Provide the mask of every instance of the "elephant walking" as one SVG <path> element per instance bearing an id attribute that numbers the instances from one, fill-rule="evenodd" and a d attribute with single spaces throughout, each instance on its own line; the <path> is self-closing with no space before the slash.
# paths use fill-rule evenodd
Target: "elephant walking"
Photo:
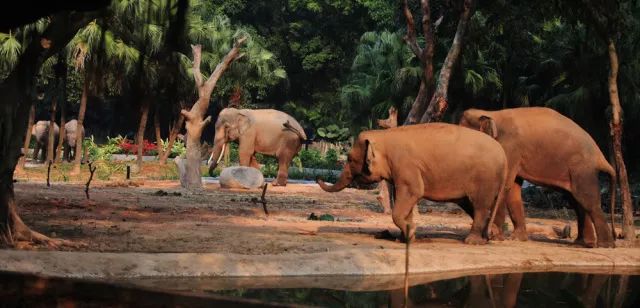
<path id="1" fill-rule="evenodd" d="M 47 149 L 49 138 L 49 131 L 50 121 L 38 121 L 33 125 L 31 133 L 33 137 L 35 137 L 36 142 L 33 154 L 33 159 L 38 161 L 38 154 L 41 153 L 41 157 L 40 162 L 44 162 L 46 158 L 47 153 Z M 54 142 L 57 142 L 59 133 L 59 126 L 54 122 Z"/>
<path id="2" fill-rule="evenodd" d="M 270 109 L 260 109 L 256 110 L 229 108 L 225 108 L 220 113 L 215 125 L 215 133 L 214 146 L 210 157 L 209 174 L 213 172 L 223 155 L 226 143 L 238 140 L 239 144 L 239 158 L 241 166 L 260 167 L 255 157 L 255 152 L 276 157 L 279 163 L 277 178 L 273 183 L 274 186 L 286 186 L 289 166 L 293 158 L 301 149 L 301 145 L 307 138 L 301 125 L 291 116 L 281 111 Z"/>
<path id="3" fill-rule="evenodd" d="M 75 152 L 76 146 L 77 134 L 79 133 L 83 134 L 85 131 L 78 132 L 78 124 L 76 119 L 68 121 L 65 125 L 65 130 L 64 145 L 63 158 L 70 162 L 74 159 L 76 154 Z M 80 137 L 83 138 L 84 136 Z"/>
<path id="4" fill-rule="evenodd" d="M 524 210 L 521 193 L 521 187 L 523 179 L 539 185 L 551 186 L 568 192 L 578 218 L 578 236 L 576 241 L 590 247 L 614 247 L 614 239 L 602 211 L 598 178 L 600 171 L 610 176 L 612 204 L 615 196 L 615 172 L 591 136 L 572 120 L 549 108 L 532 107 L 490 111 L 471 109 L 465 111 L 459 125 L 483 131 L 496 139 L 503 147 L 509 162 L 509 182 L 511 186 L 506 202 L 515 229 L 512 236 L 520 240 L 527 240 Z M 495 222 L 500 227 L 505 219 L 504 206 L 500 206 Z"/>

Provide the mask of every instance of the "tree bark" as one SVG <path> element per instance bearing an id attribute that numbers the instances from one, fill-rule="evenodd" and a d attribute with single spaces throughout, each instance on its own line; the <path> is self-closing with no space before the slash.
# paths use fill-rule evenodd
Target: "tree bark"
<path id="1" fill-rule="evenodd" d="M 185 119 L 184 115 L 180 114 L 179 118 L 177 120 L 172 127 L 169 137 L 166 149 L 161 157 L 159 161 L 160 164 L 166 164 L 166 162 L 170 154 L 171 154 L 173 145 L 184 123 Z"/>
<path id="2" fill-rule="evenodd" d="M 157 157 L 159 158 L 163 156 L 164 154 L 162 146 L 162 139 L 160 121 L 160 108 L 156 103 L 156 107 L 154 113 L 154 126 L 156 139 Z"/>
<path id="3" fill-rule="evenodd" d="M 620 190 L 622 203 L 622 235 L 624 239 L 631 240 L 635 240 L 635 228 L 633 222 L 633 211 L 630 191 L 627 173 L 622 151 L 622 120 L 621 115 L 622 109 L 620 103 L 618 91 L 617 80 L 619 66 L 618 61 L 618 57 L 615 44 L 612 38 L 608 38 L 608 52 L 610 63 L 610 68 L 608 80 L 608 86 L 610 102 L 612 109 L 612 116 L 610 126 L 615 160 L 615 164 L 617 171 L 617 179 L 620 186 Z"/>
<path id="4" fill-rule="evenodd" d="M 189 111 L 182 109 L 181 114 L 185 116 L 187 134 L 186 138 L 187 140 L 186 145 L 187 149 L 186 158 L 184 169 L 185 174 L 181 176 L 181 183 L 184 188 L 192 190 L 202 188 L 202 181 L 200 169 L 202 160 L 200 139 L 204 127 L 209 124 L 211 120 L 211 116 L 204 117 L 208 110 L 211 94 L 217 82 L 224 72 L 234 60 L 240 57 L 240 48 L 244 43 L 247 37 L 242 37 L 236 41 L 233 47 L 216 67 L 211 75 L 206 82 L 203 82 L 200 72 L 201 52 L 201 45 L 192 46 L 194 59 L 193 64 L 193 72 L 199 98 Z"/>
<path id="5" fill-rule="evenodd" d="M 87 103 L 89 93 L 89 74 L 85 72 L 85 78 L 84 82 L 83 87 L 77 121 L 77 132 L 86 132 L 83 124 L 86 111 Z M 74 166 L 71 174 L 76 175 L 80 174 L 80 169 L 83 156 L 83 139 L 84 133 L 76 133 L 76 145 L 74 162 Z M 85 66 L 85 70 L 87 69 Z"/>
<path id="6" fill-rule="evenodd" d="M 35 87 L 35 77 L 45 60 L 57 52 L 66 45 L 76 32 L 90 20 L 96 17 L 95 14 L 62 12 L 52 16 L 46 30 L 39 38 L 35 38 L 31 41 L 22 54 L 18 63 L 10 74 L 0 86 L 0 98 L 2 102 L 0 106 L 0 244 L 13 246 L 16 241 L 26 241 L 46 243 L 51 246 L 68 243 L 64 241 L 54 240 L 32 230 L 24 224 L 17 213 L 13 185 L 13 174 L 20 155 L 19 147 L 23 141 L 22 134 L 25 130 L 28 123 L 29 111 L 32 107 L 32 97 Z"/>
<path id="7" fill-rule="evenodd" d="M 434 85 L 433 70 L 434 43 L 435 41 L 434 34 L 431 25 L 431 16 L 429 0 L 421 0 L 423 34 L 425 42 L 425 48 L 420 48 L 417 42 L 415 28 L 414 20 L 408 5 L 407 0 L 403 0 L 403 12 L 406 18 L 407 30 L 407 34 L 404 38 L 410 48 L 414 54 L 420 61 L 423 67 L 423 73 L 419 90 L 411 109 L 404 122 L 405 125 L 418 123 L 422 115 L 427 108 L 427 103 L 433 92 Z"/>
<path id="8" fill-rule="evenodd" d="M 145 99 L 143 99 L 141 107 L 141 114 L 136 138 L 137 142 L 137 164 L 138 172 L 140 172 L 142 168 L 144 145 L 144 134 L 148 119 L 149 107 L 149 102 Z"/>
<path id="9" fill-rule="evenodd" d="M 66 100 L 62 99 L 64 100 L 61 103 L 60 110 L 61 114 L 60 119 L 60 123 L 58 143 L 57 148 L 55 152 L 56 153 L 56 157 L 55 162 L 60 164 L 63 160 L 64 147 L 66 130 L 65 123 L 66 125 Z"/>
<path id="10" fill-rule="evenodd" d="M 452 70 L 460 55 L 463 42 L 464 35 L 466 31 L 468 22 L 472 14 L 473 0 L 464 0 L 464 6 L 459 21 L 454 39 L 440 72 L 437 88 L 431 99 L 426 112 L 423 115 L 420 122 L 423 123 L 437 121 L 441 120 L 448 106 L 448 101 L 447 92 Z"/>
<path id="11" fill-rule="evenodd" d="M 48 134 L 47 150 L 46 163 L 53 161 L 55 152 L 54 153 L 55 147 L 54 148 L 56 139 L 55 132 L 57 105 L 57 97 L 54 95 L 51 102 L 50 111 L 49 129 Z"/>
<path id="12" fill-rule="evenodd" d="M 24 139 L 22 155 L 20 157 L 17 167 L 20 171 L 23 170 L 26 162 L 26 159 L 28 155 L 29 147 L 32 135 L 32 130 L 35 120 L 35 105 L 32 105 L 29 114 L 27 128 Z"/>

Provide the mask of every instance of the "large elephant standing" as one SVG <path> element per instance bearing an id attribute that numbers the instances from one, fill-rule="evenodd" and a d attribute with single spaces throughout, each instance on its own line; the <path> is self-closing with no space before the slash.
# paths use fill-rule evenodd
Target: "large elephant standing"
<path id="1" fill-rule="evenodd" d="M 490 222 L 490 212 L 503 201 L 507 172 L 507 159 L 500 144 L 487 135 L 480 132 L 455 125 L 440 123 L 431 123 L 378 130 L 367 131 L 360 134 L 348 155 L 348 160 L 338 181 L 332 186 L 327 185 L 319 178 L 318 183 L 323 190 L 330 192 L 336 192 L 345 188 L 354 180 L 361 183 L 373 183 L 385 180 L 392 182 L 395 188 L 395 205 L 392 210 L 393 221 L 409 241 L 414 237 L 416 227 L 413 222 L 414 206 L 422 198 L 437 201 L 456 201 L 474 218 L 471 231 L 465 242 L 471 244 L 486 244 L 487 237 L 483 236 L 483 232 Z"/>
<path id="2" fill-rule="evenodd" d="M 612 203 L 615 193 L 615 172 L 590 135 L 570 119 L 549 108 L 531 107 L 490 111 L 471 109 L 464 112 L 459 124 L 483 131 L 492 136 L 502 145 L 509 161 L 509 182 L 512 183 L 506 202 L 514 227 L 513 236 L 520 240 L 526 240 L 527 236 L 521 192 L 522 179 L 540 185 L 544 185 L 562 189 L 570 194 L 570 202 L 576 211 L 578 219 L 578 237 L 576 241 L 590 247 L 596 246 L 594 235 L 597 235 L 597 247 L 614 247 L 614 239 L 605 219 L 601 206 L 598 178 L 599 171 L 610 175 Z M 505 219 L 504 206 L 500 206 L 495 222 L 500 227 Z"/>
<path id="3" fill-rule="evenodd" d="M 77 120 L 69 120 L 65 125 L 65 129 L 64 146 L 63 158 L 70 162 L 75 158 L 76 153 L 75 153 L 78 130 Z M 81 134 L 85 133 L 82 130 Z"/>
<path id="4" fill-rule="evenodd" d="M 276 157 L 279 163 L 277 178 L 272 185 L 279 186 L 284 186 L 287 182 L 289 166 L 294 156 L 299 152 L 302 142 L 307 138 L 302 127 L 294 118 L 283 112 L 271 109 L 260 109 L 256 110 L 229 108 L 225 108 L 220 113 L 215 125 L 215 136 L 213 150 L 211 154 L 209 170 L 211 174 L 221 159 L 227 142 L 239 140 L 239 158 L 241 166 L 251 166 L 259 169 L 259 165 L 255 157 L 255 152 Z"/>
<path id="5" fill-rule="evenodd" d="M 46 158 L 47 154 L 47 149 L 49 137 L 49 121 L 38 121 L 33 125 L 31 133 L 36 141 L 34 150 L 33 155 L 33 160 L 38 160 L 38 154 L 41 153 L 41 157 L 40 162 L 44 162 Z M 59 130 L 59 126 L 54 122 L 54 142 L 57 142 L 58 138 Z"/>

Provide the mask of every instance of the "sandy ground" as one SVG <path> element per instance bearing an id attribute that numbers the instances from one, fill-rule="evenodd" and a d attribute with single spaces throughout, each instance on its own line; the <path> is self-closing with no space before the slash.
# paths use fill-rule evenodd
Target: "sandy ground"
<path id="1" fill-rule="evenodd" d="M 91 190 L 91 200 L 86 199 L 83 185 L 56 183 L 48 189 L 44 183 L 18 182 L 15 186 L 21 216 L 29 226 L 42 233 L 84 244 L 81 248 L 63 248 L 63 252 L 45 252 L 43 247 L 34 247 L 35 251 L 0 250 L 0 270 L 17 270 L 58 276 L 93 277 L 235 276 L 398 274 L 404 271 L 404 244 L 373 237 L 386 229 L 398 234 L 389 214 L 383 214 L 375 199 L 377 192 L 348 189 L 332 194 L 323 192 L 315 185 L 290 184 L 286 187 L 269 187 L 266 196 L 270 215 L 266 216 L 259 201 L 261 190 L 224 190 L 210 183 L 203 192 L 191 193 L 181 190 L 175 181 L 139 181 L 129 185 L 122 181 L 115 184 L 99 183 Z M 561 229 L 570 224 L 575 238 L 576 229 L 574 220 L 532 218 L 527 221 L 531 240 L 527 242 L 503 241 L 481 246 L 469 246 L 462 243 L 470 228 L 471 219 L 456 205 L 422 205 L 416 222 L 418 226 L 418 241 L 412 244 L 412 272 L 417 273 L 484 269 L 541 270 L 575 266 L 624 270 L 640 268 L 640 248 L 586 249 L 573 245 L 571 239 L 559 239 L 553 228 Z M 307 219 L 311 213 L 332 215 L 337 221 L 312 221 Z M 554 217 L 559 214 L 553 213 L 534 215 Z"/>

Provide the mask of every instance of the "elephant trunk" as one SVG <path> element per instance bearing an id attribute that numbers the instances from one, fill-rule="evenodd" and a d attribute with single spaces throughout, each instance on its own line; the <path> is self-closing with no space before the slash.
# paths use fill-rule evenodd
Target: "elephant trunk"
<path id="1" fill-rule="evenodd" d="M 215 169 L 219 163 L 224 153 L 226 147 L 226 143 L 225 140 L 217 140 L 214 145 L 214 147 L 210 157 L 208 161 L 209 167 L 209 175 L 212 176 Z"/>
<path id="2" fill-rule="evenodd" d="M 346 164 L 337 182 L 331 186 L 326 184 L 320 177 L 316 180 L 319 185 L 324 191 L 329 192 L 337 192 L 342 190 L 348 186 L 352 182 L 353 178 L 349 166 Z"/>

